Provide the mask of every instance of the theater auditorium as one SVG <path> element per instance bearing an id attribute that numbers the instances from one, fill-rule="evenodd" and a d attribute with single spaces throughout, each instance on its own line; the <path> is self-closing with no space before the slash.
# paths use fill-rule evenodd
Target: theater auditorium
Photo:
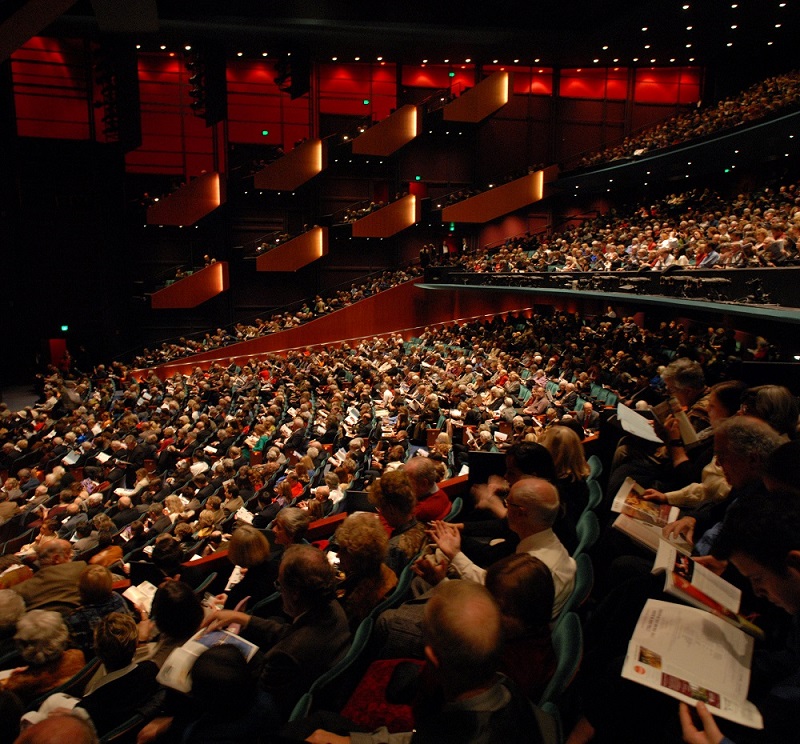
<path id="1" fill-rule="evenodd" d="M 0 223 L 6 260 L 0 402 L 0 740 L 11 742 L 585 742 L 794 743 L 800 688 L 800 504 L 797 485 L 800 346 L 800 76 L 795 3 L 672 1 L 412 6 L 209 3 L 19 0 L 0 10 Z"/>

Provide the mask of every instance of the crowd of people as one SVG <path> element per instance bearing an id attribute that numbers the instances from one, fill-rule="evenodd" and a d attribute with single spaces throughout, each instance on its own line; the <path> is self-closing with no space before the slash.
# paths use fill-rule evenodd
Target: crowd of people
<path id="1" fill-rule="evenodd" d="M 716 134 L 725 130 L 751 123 L 796 106 L 800 100 L 800 72 L 792 71 L 787 73 L 768 78 L 755 84 L 735 96 L 727 98 L 713 105 L 698 108 L 665 121 L 626 138 L 621 144 L 603 149 L 582 158 L 578 167 L 593 167 L 604 163 L 646 155 L 661 149 L 686 143 L 694 139 Z"/>
<path id="2" fill-rule="evenodd" d="M 588 500 L 586 444 L 597 437 L 618 435 L 604 405 L 612 394 L 641 411 L 666 395 L 677 399 L 701 435 L 701 446 L 687 450 L 666 420 L 665 451 L 622 437 L 610 465 L 608 497 L 622 479 L 634 474 L 650 498 L 684 504 L 684 514 L 670 529 L 694 540 L 707 565 L 743 565 L 740 542 L 722 548 L 727 506 L 750 503 L 743 493 L 760 493 L 761 473 L 782 474 L 765 460 L 797 432 L 798 402 L 786 389 L 735 382 L 749 353 L 730 331 L 665 323 L 649 329 L 611 311 L 592 320 L 573 314 L 502 318 L 431 327 L 409 342 L 397 335 L 317 351 L 301 350 L 160 379 L 116 364 L 85 373 L 49 370 L 37 405 L 16 413 L 4 407 L 0 464 L 7 474 L 0 497 L 6 539 L 25 541 L 4 558 L 0 606 L 8 608 L 4 639 L 11 654 L 22 653 L 29 667 L 0 681 L 24 709 L 39 707 L 43 695 L 76 675 L 93 656 L 104 662 L 98 677 L 72 704 L 102 735 L 134 711 L 141 713 L 142 742 L 175 735 L 194 742 L 222 721 L 206 715 L 213 688 L 204 688 L 204 675 L 227 681 L 248 703 L 229 712 L 237 736 L 265 737 L 281 729 L 302 692 L 345 653 L 351 635 L 396 588 L 407 565 L 419 575 L 418 598 L 377 616 L 376 632 L 386 655 L 429 659 L 433 688 L 450 701 L 483 682 L 508 703 L 508 689 L 492 673 L 502 668 L 517 694 L 536 700 L 556 667 L 549 631 L 575 587 L 577 524 Z M 458 607 L 462 591 L 499 623 L 485 667 L 456 685 L 445 640 L 429 641 L 431 617 L 443 601 Z M 614 684 L 606 677 L 619 645 L 594 647 L 587 642 L 587 662 L 573 742 L 616 737 Z M 204 655 L 191 694 L 169 688 L 159 670 L 204 626 L 212 631 L 232 624 L 260 650 L 256 669 L 246 666 L 240 652 Z M 614 561 L 638 555 L 636 548 L 611 537 L 602 542 L 596 558 L 600 623 L 622 612 L 614 598 L 647 597 L 649 569 L 633 575 Z M 476 488 L 462 522 L 446 521 L 453 504 L 438 484 L 469 465 L 471 451 L 504 453 L 507 473 Z M 238 578 L 202 608 L 190 559 L 222 551 Z M 303 539 L 312 521 L 349 511 L 350 498 L 362 492 L 376 511 L 349 515 L 329 541 L 338 566 Z M 150 611 L 112 592 L 115 580 L 139 585 L 144 578 L 158 588 Z M 533 721 L 545 742 L 546 728 L 527 708 L 480 701 L 498 722 Z M 285 617 L 265 619 L 245 609 L 271 597 L 278 586 Z M 335 734 L 309 721 L 301 738 L 336 742 L 352 722 Z M 676 711 L 646 697 L 640 710 L 659 712 L 678 726 Z M 415 725 L 439 732 L 435 707 L 416 714 Z M 462 631 L 440 618 L 435 629 L 463 641 Z M 772 741 L 784 741 L 780 716 L 766 729 Z M 28 717 L 47 726 L 46 711 Z M 760 446 L 757 463 L 746 448 Z M 439 642 L 440 663 L 430 657 Z"/>
<path id="3" fill-rule="evenodd" d="M 426 243 L 420 250 L 419 263 L 383 273 L 324 298 L 320 294 L 294 309 L 275 314 L 267 320 L 258 318 L 251 323 L 239 323 L 229 329 L 218 328 L 199 339 L 184 338 L 162 343 L 159 349 L 146 349 L 132 361 L 134 366 L 143 368 L 294 327 L 415 278 L 429 265 L 444 264 L 482 273 L 545 271 L 549 272 L 662 271 L 669 269 L 724 269 L 793 266 L 800 264 L 798 241 L 800 230 L 800 196 L 797 183 L 792 182 L 761 188 L 729 200 L 708 188 L 674 194 L 647 206 L 641 205 L 626 214 L 613 213 L 583 221 L 579 226 L 548 234 L 516 236 L 495 247 L 469 248 L 465 239 L 453 247 L 446 240 L 441 247 Z"/>

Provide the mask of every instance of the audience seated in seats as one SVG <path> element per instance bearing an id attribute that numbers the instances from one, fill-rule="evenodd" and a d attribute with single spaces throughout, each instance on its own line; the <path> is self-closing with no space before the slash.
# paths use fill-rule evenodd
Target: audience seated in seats
<path id="1" fill-rule="evenodd" d="M 397 585 L 397 576 L 385 562 L 388 552 L 388 536 L 376 514 L 358 513 L 347 517 L 337 530 L 333 541 L 339 561 L 337 566 L 343 577 L 337 588 L 337 596 L 345 611 L 351 631 L 355 631 L 358 626 L 370 613 Z"/>
<path id="2" fill-rule="evenodd" d="M 27 665 L 16 669 L 8 676 L 0 680 L 0 689 L 12 692 L 26 704 L 52 689 L 66 682 L 84 667 L 85 659 L 82 650 L 67 648 L 70 634 L 59 612 L 44 610 L 30 610 L 17 621 L 14 639 L 21 656 Z"/>
<path id="3" fill-rule="evenodd" d="M 509 679 L 498 673 L 502 658 L 503 629 L 500 609 L 485 588 L 468 581 L 453 581 L 437 587 L 425 610 L 426 666 L 418 685 L 414 703 L 414 733 L 388 735 L 386 728 L 370 733 L 349 732 L 344 728 L 341 734 L 318 729 L 305 740 L 319 744 L 366 744 L 370 742 L 455 741 L 475 744 L 479 742 L 557 742 L 553 726 Z"/>
<path id="4" fill-rule="evenodd" d="M 389 530 L 389 542 L 386 563 L 398 577 L 406 565 L 417 555 L 427 541 L 424 524 L 418 521 L 414 514 L 416 501 L 410 479 L 406 473 L 401 470 L 396 470 L 385 474 L 370 486 L 369 495 L 370 501 L 374 504 Z"/>
<path id="5" fill-rule="evenodd" d="M 534 555 L 547 565 L 552 574 L 555 588 L 555 594 L 551 616 L 555 620 L 574 587 L 576 564 L 554 533 L 552 528 L 559 511 L 559 500 L 558 491 L 550 482 L 534 477 L 526 477 L 516 481 L 509 491 L 506 499 L 509 527 L 520 539 L 515 552 Z M 474 564 L 461 550 L 461 536 L 457 525 L 434 521 L 430 536 L 461 578 L 481 583 L 485 582 L 486 570 Z M 441 580 L 443 575 L 438 567 L 432 567 L 425 557 L 416 564 L 428 577 Z"/>
<path id="6" fill-rule="evenodd" d="M 231 610 L 218 610 L 206 618 L 205 625 L 212 629 L 235 623 L 240 625 L 243 636 L 260 647 L 264 655 L 259 676 L 259 684 L 270 697 L 269 725 L 275 726 L 285 721 L 299 698 L 317 677 L 328 669 L 345 654 L 350 642 L 350 633 L 344 611 L 335 598 L 335 574 L 323 552 L 311 546 L 292 546 L 286 550 L 280 566 L 279 583 L 284 610 L 291 622 L 260 618 Z"/>

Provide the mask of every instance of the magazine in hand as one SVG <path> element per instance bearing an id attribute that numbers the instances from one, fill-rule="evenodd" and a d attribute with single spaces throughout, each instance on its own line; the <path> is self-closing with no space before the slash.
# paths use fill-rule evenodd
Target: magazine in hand
<path id="1" fill-rule="evenodd" d="M 620 513 L 637 520 L 662 527 L 674 521 L 678 518 L 680 511 L 677 507 L 660 504 L 642 499 L 644 489 L 628 476 L 621 486 L 612 503 L 611 510 L 616 513 Z"/>
<path id="2" fill-rule="evenodd" d="M 630 641 L 622 672 L 622 677 L 694 706 L 698 700 L 704 702 L 714 715 L 752 728 L 763 729 L 763 720 L 758 710 L 747 698 L 754 641 L 752 637 L 723 620 L 696 608 L 650 599 L 645 605 Z"/>
<path id="3" fill-rule="evenodd" d="M 673 397 L 651 408 L 654 417 L 662 427 L 666 419 L 671 415 L 678 421 L 680 432 L 680 436 L 684 446 L 689 447 L 696 444 L 699 440 L 697 433 L 691 424 L 685 412 L 678 401 Z"/>
<path id="4" fill-rule="evenodd" d="M 652 573 L 665 572 L 665 592 L 693 606 L 707 611 L 758 638 L 764 638 L 763 631 L 740 614 L 741 592 L 738 588 L 687 556 L 680 553 L 666 541 L 662 540 L 659 546 Z"/>
<path id="5" fill-rule="evenodd" d="M 167 658 L 157 676 L 157 681 L 163 685 L 184 693 L 191 692 L 191 670 L 198 657 L 211 647 L 223 645 L 233 645 L 242 653 L 246 661 L 250 661 L 258 650 L 257 646 L 237 635 L 226 630 L 218 630 L 210 631 L 200 630 L 186 643 L 172 651 Z"/>
<path id="6" fill-rule="evenodd" d="M 662 527 L 635 519 L 624 514 L 619 514 L 612 526 L 626 535 L 640 545 L 656 553 L 661 542 L 666 542 L 680 552 L 686 555 L 691 555 L 693 546 L 681 538 L 670 538 L 668 542 L 663 536 Z"/>
<path id="7" fill-rule="evenodd" d="M 150 615 L 153 599 L 158 588 L 150 582 L 145 581 L 137 586 L 130 586 L 123 592 L 123 596 L 132 602 L 136 606 L 145 610 Z"/>

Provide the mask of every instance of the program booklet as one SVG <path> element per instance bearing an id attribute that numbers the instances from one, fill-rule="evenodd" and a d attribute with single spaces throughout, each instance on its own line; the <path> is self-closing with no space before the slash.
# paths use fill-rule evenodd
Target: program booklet
<path id="1" fill-rule="evenodd" d="M 749 686 L 754 639 L 727 622 L 705 611 L 673 603 L 650 599 L 644 607 L 629 644 L 622 671 L 622 677 L 694 706 L 697 701 L 703 701 L 714 715 L 756 729 L 763 729 L 763 719 L 757 708 L 746 699 Z"/>
<path id="2" fill-rule="evenodd" d="M 678 518 L 680 511 L 678 507 L 658 503 L 645 500 L 642 496 L 645 490 L 631 478 L 627 477 L 614 498 L 611 508 L 614 513 L 620 513 L 637 520 L 662 527 L 674 521 Z"/>
<path id="3" fill-rule="evenodd" d="M 688 447 L 692 446 L 698 443 L 699 439 L 697 433 L 691 424 L 685 412 L 679 402 L 673 397 L 651 408 L 654 417 L 662 427 L 666 419 L 671 415 L 675 417 L 679 425 L 680 435 L 684 445 Z"/>
<path id="4" fill-rule="evenodd" d="M 737 587 L 689 557 L 677 551 L 675 547 L 663 539 L 659 545 L 652 571 L 652 574 L 665 573 L 664 591 L 680 600 L 700 609 L 707 611 L 741 629 L 745 632 L 758 638 L 764 638 L 763 631 L 739 613 L 741 601 L 741 592 Z"/>
<path id="5" fill-rule="evenodd" d="M 625 534 L 638 544 L 656 553 L 661 542 L 666 542 L 680 552 L 686 555 L 691 555 L 692 547 L 689 543 L 680 538 L 671 538 L 668 542 L 663 536 L 662 527 L 635 519 L 620 513 L 611 526 Z"/>
<path id="6" fill-rule="evenodd" d="M 250 661 L 258 650 L 257 646 L 237 635 L 226 630 L 216 630 L 208 632 L 201 630 L 182 646 L 173 650 L 167 658 L 157 676 L 157 681 L 163 685 L 184 693 L 191 692 L 191 670 L 198 657 L 211 647 L 223 645 L 233 645 L 242 653 L 246 661 Z"/>

